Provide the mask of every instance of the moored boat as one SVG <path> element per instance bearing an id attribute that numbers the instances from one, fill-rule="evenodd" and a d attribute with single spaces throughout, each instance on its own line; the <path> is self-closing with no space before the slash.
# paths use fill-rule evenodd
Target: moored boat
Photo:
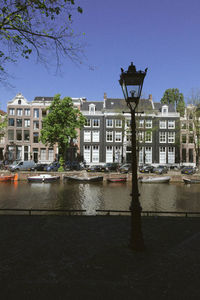
<path id="1" fill-rule="evenodd" d="M 4 182 L 17 181 L 18 179 L 18 174 L 7 175 L 1 174 L 0 177 L 0 182 Z"/>
<path id="2" fill-rule="evenodd" d="M 200 179 L 195 179 L 183 178 L 184 183 L 187 184 L 200 184 Z"/>
<path id="3" fill-rule="evenodd" d="M 110 182 L 114 183 L 117 182 L 126 182 L 127 179 L 124 177 L 122 178 L 108 178 L 107 181 Z"/>
<path id="4" fill-rule="evenodd" d="M 71 181 L 84 182 L 98 182 L 103 181 L 103 176 L 96 176 L 88 177 L 72 176 L 65 176 L 64 178 Z"/>
<path id="5" fill-rule="evenodd" d="M 36 182 L 38 183 L 49 182 L 47 183 L 57 181 L 60 179 L 60 176 L 55 176 L 48 174 L 43 174 L 36 176 L 32 176 L 27 178 L 29 182 L 33 183 Z"/>
<path id="6" fill-rule="evenodd" d="M 142 177 L 138 178 L 139 182 L 144 183 L 169 183 L 169 182 L 171 178 L 169 176 L 157 177 L 152 176 L 148 177 Z"/>

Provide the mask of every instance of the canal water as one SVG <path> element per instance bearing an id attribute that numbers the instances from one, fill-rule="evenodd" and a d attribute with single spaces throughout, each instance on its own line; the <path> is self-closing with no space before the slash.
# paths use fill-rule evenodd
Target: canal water
<path id="1" fill-rule="evenodd" d="M 65 181 L 64 182 L 54 183 L 29 183 L 25 182 L 5 183 L 0 182 L 0 208 L 34 209 L 67 209 L 86 210 L 86 215 L 91 215 L 96 214 L 96 210 L 129 210 L 131 198 L 130 196 L 131 190 L 131 183 L 105 183 L 107 182 L 85 184 L 81 183 L 73 183 Z M 200 212 L 200 185 L 186 185 L 182 183 L 176 184 L 143 184 L 139 183 L 140 197 L 141 206 L 144 211 L 169 211 L 178 212 L 185 211 Z"/>

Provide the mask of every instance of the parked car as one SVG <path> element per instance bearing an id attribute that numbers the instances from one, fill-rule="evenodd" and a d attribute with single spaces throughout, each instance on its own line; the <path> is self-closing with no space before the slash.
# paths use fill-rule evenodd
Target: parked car
<path id="1" fill-rule="evenodd" d="M 142 173 L 153 173 L 153 171 L 154 167 L 150 165 L 144 165 L 139 167 L 139 171 Z"/>
<path id="2" fill-rule="evenodd" d="M 117 171 L 119 168 L 119 163 L 106 163 L 103 167 L 104 170 L 108 172 L 109 171 Z"/>
<path id="3" fill-rule="evenodd" d="M 54 172 L 58 171 L 59 167 L 60 167 L 60 163 L 57 161 L 55 161 L 53 162 L 46 167 L 46 171 L 49 171 L 47 172 L 52 171 L 56 171 Z"/>
<path id="4" fill-rule="evenodd" d="M 48 164 L 41 163 L 37 163 L 36 166 L 31 169 L 31 170 L 42 171 L 46 171 Z"/>
<path id="5" fill-rule="evenodd" d="M 184 167 L 181 171 L 181 174 L 186 174 L 191 175 L 195 173 L 196 173 L 196 169 L 190 166 L 186 166 L 188 167 Z"/>
<path id="6" fill-rule="evenodd" d="M 9 165 L 9 170 L 13 172 L 14 171 L 29 171 L 35 167 L 36 165 L 34 161 L 30 160 L 31 161 L 14 161 L 13 164 Z"/>
<path id="7" fill-rule="evenodd" d="M 78 170 L 76 171 L 80 170 L 83 170 L 84 168 L 84 164 L 77 161 L 67 161 L 65 164 L 64 170 L 65 169 L 66 171 L 73 170 Z"/>
<path id="8" fill-rule="evenodd" d="M 165 166 L 161 165 L 157 167 L 156 166 L 153 170 L 153 173 L 160 174 L 168 173 L 168 168 Z"/>
<path id="9" fill-rule="evenodd" d="M 131 163 L 125 163 L 127 164 L 123 164 L 119 169 L 120 173 L 127 173 L 131 171 L 132 170 L 132 166 Z"/>
<path id="10" fill-rule="evenodd" d="M 102 172 L 102 170 L 103 166 L 99 165 L 94 165 L 87 167 L 86 171 L 87 169 L 87 172 Z"/>

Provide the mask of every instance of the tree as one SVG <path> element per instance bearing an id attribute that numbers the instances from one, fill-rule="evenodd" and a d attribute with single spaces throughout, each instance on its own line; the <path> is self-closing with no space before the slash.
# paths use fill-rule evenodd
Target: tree
<path id="1" fill-rule="evenodd" d="M 189 120 L 192 125 L 193 133 L 193 140 L 195 149 L 196 157 L 196 164 L 197 168 L 199 168 L 200 158 L 200 90 L 196 89 L 192 89 L 191 95 L 192 96 L 188 97 L 188 103 L 191 105 L 189 105 L 187 110 L 188 112 L 188 116 Z"/>
<path id="2" fill-rule="evenodd" d="M 173 89 L 167 89 L 164 93 L 163 97 L 161 99 L 161 103 L 169 105 L 169 104 L 173 104 L 177 112 L 179 112 L 182 117 L 184 114 L 185 107 L 185 103 L 183 94 L 179 92 L 179 89 L 175 88 L 171 88 Z"/>
<path id="3" fill-rule="evenodd" d="M 63 56 L 74 60 L 78 59 L 81 49 L 80 45 L 75 42 L 74 34 L 71 27 L 72 21 L 72 13 L 75 9 L 80 13 L 82 13 L 82 8 L 76 7 L 74 0 L 0 0 L 0 39 L 1 43 L 0 56 L 0 78 L 1 80 L 5 79 L 7 74 L 5 66 L 8 61 L 15 62 L 19 54 L 27 60 L 34 51 L 39 59 L 44 62 L 48 52 L 53 54 L 54 61 L 56 60 L 58 67 L 60 64 L 60 58 Z"/>
<path id="4" fill-rule="evenodd" d="M 46 145 L 52 146 L 58 143 L 59 153 L 61 158 L 62 164 L 64 160 L 67 148 L 71 145 L 72 141 L 77 138 L 77 129 L 82 128 L 85 123 L 85 119 L 84 117 L 78 108 L 75 108 L 71 99 L 72 98 L 66 97 L 61 100 L 59 94 L 54 97 L 54 100 L 49 108 L 49 112 L 43 120 L 43 127 L 41 133 L 40 140 Z"/>
<path id="5" fill-rule="evenodd" d="M 6 131 L 7 123 L 7 115 L 2 115 L 0 111 L 0 140 L 3 136 L 4 137 Z"/>

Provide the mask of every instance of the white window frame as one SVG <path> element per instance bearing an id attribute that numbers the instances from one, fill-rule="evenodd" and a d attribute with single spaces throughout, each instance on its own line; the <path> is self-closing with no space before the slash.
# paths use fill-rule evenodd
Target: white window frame
<path id="1" fill-rule="evenodd" d="M 113 131 L 106 131 L 106 142 L 113 142 Z M 111 140 L 110 138 L 111 136 Z"/>
<path id="2" fill-rule="evenodd" d="M 100 131 L 92 131 L 92 142 L 99 142 L 100 138 Z"/>
<path id="3" fill-rule="evenodd" d="M 175 163 L 175 147 L 168 147 L 168 163 L 172 164 Z"/>
<path id="4" fill-rule="evenodd" d="M 148 131 L 146 132 L 145 133 L 145 143 L 152 143 L 152 131 Z"/>
<path id="5" fill-rule="evenodd" d="M 22 116 L 23 114 L 23 109 L 21 108 L 17 108 L 17 116 Z"/>
<path id="6" fill-rule="evenodd" d="M 139 119 L 139 123 L 138 127 L 140 128 L 144 128 L 144 120 Z"/>
<path id="7" fill-rule="evenodd" d="M 90 163 L 91 161 L 91 146 L 89 145 L 84 145 L 83 152 L 84 160 L 87 162 L 85 163 Z"/>
<path id="8" fill-rule="evenodd" d="M 113 128 L 113 119 L 106 119 L 106 127 L 109 128 Z M 108 124 L 111 123 L 111 125 Z"/>
<path id="9" fill-rule="evenodd" d="M 99 163 L 99 154 L 100 150 L 99 152 L 100 149 L 99 145 L 96 145 L 92 146 L 92 162 L 95 163 Z"/>
<path id="10" fill-rule="evenodd" d="M 139 131 L 138 134 L 138 139 L 139 143 L 143 143 L 144 141 L 144 131 Z"/>
<path id="11" fill-rule="evenodd" d="M 141 147 L 139 149 L 139 164 L 143 164 L 144 154 L 144 149 L 145 148 Z"/>
<path id="12" fill-rule="evenodd" d="M 46 161 L 46 148 L 41 148 L 40 151 L 40 160 L 42 161 Z"/>
<path id="13" fill-rule="evenodd" d="M 115 119 L 115 128 L 122 128 L 122 120 L 120 119 Z"/>
<path id="14" fill-rule="evenodd" d="M 89 114 L 94 115 L 96 110 L 96 108 L 95 104 L 90 104 L 89 107 Z"/>
<path id="15" fill-rule="evenodd" d="M 121 163 L 121 161 L 122 157 L 121 159 L 122 153 L 122 147 L 120 146 L 115 146 L 115 150 L 114 148 L 115 154 L 115 162 L 120 163 Z"/>
<path id="16" fill-rule="evenodd" d="M 34 112 L 33 118 L 34 117 L 35 118 L 39 118 L 39 108 L 34 108 L 33 112 Z M 38 115 L 37 113 L 38 111 Z"/>
<path id="17" fill-rule="evenodd" d="M 151 164 L 152 162 L 152 147 L 145 147 L 145 163 L 147 164 Z"/>
<path id="18" fill-rule="evenodd" d="M 30 126 L 30 119 L 24 119 L 24 126 L 25 128 L 29 128 Z"/>
<path id="19" fill-rule="evenodd" d="M 166 129 L 167 128 L 167 124 L 166 120 L 160 120 L 159 123 L 159 128 L 162 129 Z"/>
<path id="20" fill-rule="evenodd" d="M 30 108 L 25 108 L 24 111 L 24 115 L 26 116 L 30 116 Z"/>
<path id="21" fill-rule="evenodd" d="M 84 127 L 91 127 L 91 119 L 86 119 L 86 121 Z M 86 125 L 86 123 L 87 123 L 87 124 Z"/>
<path id="22" fill-rule="evenodd" d="M 113 147 L 111 146 L 106 146 L 106 163 L 112 163 L 113 161 Z"/>
<path id="23" fill-rule="evenodd" d="M 15 108 L 9 108 L 9 115 L 10 115 L 14 116 L 15 114 Z"/>
<path id="24" fill-rule="evenodd" d="M 169 120 L 168 123 L 168 129 L 175 129 L 175 121 L 173 120 Z"/>
<path id="25" fill-rule="evenodd" d="M 152 128 L 152 120 L 146 120 L 145 123 L 145 128 Z"/>
<path id="26" fill-rule="evenodd" d="M 175 132 L 168 132 L 168 143 L 175 143 Z"/>
<path id="27" fill-rule="evenodd" d="M 163 131 L 160 131 L 159 134 L 159 143 L 166 143 L 167 139 L 167 137 L 166 139 L 167 133 Z"/>
<path id="28" fill-rule="evenodd" d="M 118 142 L 122 142 L 122 132 L 120 132 L 116 131 L 115 134 L 115 142 L 120 143 Z"/>
<path id="29" fill-rule="evenodd" d="M 85 129 L 84 134 L 84 142 L 91 142 L 91 131 L 86 131 Z"/>
<path id="30" fill-rule="evenodd" d="M 166 147 L 159 147 L 159 160 L 160 164 L 165 164 L 166 162 Z"/>
<path id="31" fill-rule="evenodd" d="M 100 126 L 100 119 L 92 119 L 92 124 L 94 128 L 99 128 Z M 97 124 L 95 124 L 96 122 L 97 120 Z"/>

